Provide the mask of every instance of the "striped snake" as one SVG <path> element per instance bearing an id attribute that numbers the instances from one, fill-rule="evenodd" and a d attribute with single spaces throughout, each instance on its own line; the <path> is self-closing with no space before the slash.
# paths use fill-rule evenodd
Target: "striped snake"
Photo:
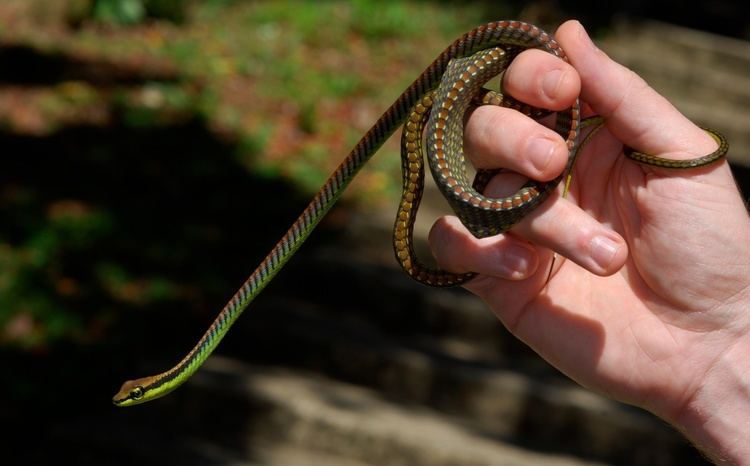
<path id="1" fill-rule="evenodd" d="M 412 235 L 414 222 L 423 191 L 424 166 L 422 137 L 425 132 L 429 167 L 438 187 L 464 225 L 478 238 L 505 232 L 544 201 L 565 176 L 569 182 L 578 150 L 603 123 L 597 116 L 581 121 L 579 102 L 556 114 L 554 130 L 565 139 L 569 152 L 568 164 L 563 174 L 551 181 L 543 183 L 531 180 L 512 196 L 501 198 L 490 198 L 481 193 L 496 170 L 479 170 L 473 182 L 468 181 L 463 150 L 463 117 L 470 105 L 499 105 L 516 109 L 530 116 L 540 117 L 551 112 L 529 107 L 503 94 L 481 88 L 488 80 L 504 71 L 515 57 L 525 49 L 538 48 L 566 61 L 565 54 L 553 37 L 534 25 L 516 21 L 498 21 L 481 26 L 463 35 L 442 52 L 397 99 L 365 134 L 325 183 L 294 223 L 225 306 L 192 350 L 173 367 L 159 374 L 125 382 L 112 400 L 116 406 L 136 405 L 168 394 L 187 380 L 207 359 L 246 307 L 274 277 L 298 249 L 337 200 L 357 173 L 399 126 L 403 125 L 401 154 L 403 179 L 403 192 L 394 228 L 393 242 L 397 260 L 410 277 L 431 286 L 454 286 L 470 280 L 474 274 L 457 274 L 424 265 L 417 259 L 413 249 Z M 644 164 L 674 168 L 689 168 L 709 164 L 724 156 L 728 148 L 726 140 L 716 131 L 705 129 L 719 144 L 719 150 L 704 157 L 686 161 L 672 161 L 625 149 L 625 155 Z M 579 142 L 579 135 L 583 127 L 593 127 L 585 140 Z"/>

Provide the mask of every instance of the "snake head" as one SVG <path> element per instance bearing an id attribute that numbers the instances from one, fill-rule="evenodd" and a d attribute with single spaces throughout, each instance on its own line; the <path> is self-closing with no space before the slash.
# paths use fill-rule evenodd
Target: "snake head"
<path id="1" fill-rule="evenodd" d="M 151 399 L 151 397 L 146 396 L 147 392 L 146 386 L 147 387 L 151 381 L 151 377 L 146 377 L 125 382 L 112 400 L 115 405 L 120 407 L 136 405 L 142 403 Z"/>

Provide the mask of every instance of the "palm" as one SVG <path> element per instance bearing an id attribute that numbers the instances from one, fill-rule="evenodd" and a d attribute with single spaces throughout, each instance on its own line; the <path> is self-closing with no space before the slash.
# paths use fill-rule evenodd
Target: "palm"
<path id="1" fill-rule="evenodd" d="M 626 401 L 652 408 L 649 398 L 655 391 L 672 398 L 686 395 L 682 393 L 669 393 L 669 387 L 688 387 L 690 380 L 682 380 L 697 373 L 696 364 L 702 364 L 707 371 L 711 362 L 724 348 L 713 348 L 707 335 L 726 324 L 726 315 L 711 311 L 720 297 L 715 295 L 717 281 L 725 281 L 726 262 L 735 251 L 725 233 L 714 227 L 720 221 L 698 224 L 694 218 L 704 218 L 716 203 L 716 187 L 684 176 L 662 176 L 623 158 L 621 143 L 607 133 L 598 136 L 584 152 L 578 161 L 570 198 L 596 219 L 618 231 L 629 244 L 629 256 L 624 267 L 610 277 L 596 276 L 569 260 L 554 273 L 546 287 L 513 315 L 498 312 L 511 329 L 556 366 L 581 383 Z M 707 242 L 727 245 L 726 254 L 702 257 Z M 697 183 L 699 187 L 691 186 L 691 200 L 679 199 L 686 183 Z M 547 268 L 541 266 L 534 279 L 538 288 L 546 279 Z M 703 171 L 727 171 L 726 165 Z M 721 209 L 713 209 L 714 216 L 725 215 Z M 712 178 L 704 173 L 695 173 L 693 177 Z"/>

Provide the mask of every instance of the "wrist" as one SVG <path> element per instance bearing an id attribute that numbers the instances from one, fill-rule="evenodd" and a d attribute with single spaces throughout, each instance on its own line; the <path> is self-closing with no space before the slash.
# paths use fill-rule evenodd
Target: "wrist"
<path id="1" fill-rule="evenodd" d="M 671 422 L 680 430 L 705 454 L 715 463 L 738 465 L 750 464 L 750 336 L 743 335 L 716 360 L 693 395 L 685 406 Z"/>

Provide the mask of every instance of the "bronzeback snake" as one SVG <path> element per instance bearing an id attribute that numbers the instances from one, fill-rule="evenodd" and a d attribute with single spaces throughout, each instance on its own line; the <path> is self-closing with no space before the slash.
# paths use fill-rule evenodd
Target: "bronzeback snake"
<path id="1" fill-rule="evenodd" d="M 534 25 L 517 21 L 498 21 L 481 26 L 465 34 L 454 42 L 406 89 L 365 134 L 325 183 L 302 213 L 222 310 L 192 350 L 172 368 L 159 374 L 125 382 L 113 399 L 114 405 L 125 406 L 138 404 L 166 395 L 186 381 L 210 355 L 246 307 L 274 277 L 299 248 L 358 172 L 400 125 L 404 125 L 401 154 L 403 178 L 403 191 L 394 228 L 394 247 L 398 262 L 412 278 L 431 286 L 450 286 L 465 283 L 475 274 L 457 274 L 423 265 L 414 254 L 412 235 L 414 222 L 423 191 L 424 165 L 422 147 L 426 139 L 428 164 L 439 189 L 465 226 L 478 238 L 505 232 L 543 202 L 564 177 L 570 179 L 578 151 L 587 139 L 579 140 L 582 127 L 591 127 L 588 137 L 603 124 L 599 116 L 582 121 L 579 102 L 556 114 L 554 130 L 564 138 L 569 151 L 568 165 L 562 175 L 545 183 L 531 180 L 512 196 L 492 199 L 481 193 L 496 170 L 479 170 L 473 184 L 468 181 L 463 150 L 463 116 L 471 105 L 500 105 L 517 109 L 537 118 L 550 112 L 529 107 L 508 96 L 481 88 L 489 79 L 503 72 L 514 58 L 525 49 L 538 48 L 567 61 L 564 52 L 551 36 Z M 697 159 L 682 161 L 667 160 L 625 148 L 626 156 L 643 164 L 671 168 L 691 168 L 709 164 L 723 157 L 729 149 L 725 138 L 715 131 L 706 129 L 719 146 L 715 152 Z"/>

